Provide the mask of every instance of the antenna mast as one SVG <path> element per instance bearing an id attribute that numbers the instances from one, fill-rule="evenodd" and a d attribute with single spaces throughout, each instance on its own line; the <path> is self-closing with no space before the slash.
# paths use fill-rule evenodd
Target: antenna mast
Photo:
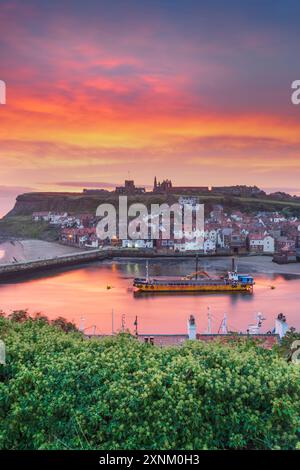
<path id="1" fill-rule="evenodd" d="M 83 317 L 81 317 L 81 323 L 80 321 L 79 331 L 84 332 L 84 324 L 85 318 Z"/>
<path id="2" fill-rule="evenodd" d="M 135 335 L 137 339 L 138 336 L 138 317 L 136 316 L 134 324 L 135 328 Z"/>
<path id="3" fill-rule="evenodd" d="M 112 328 L 112 335 L 114 335 L 114 310 L 113 308 L 111 314 Z"/>
<path id="4" fill-rule="evenodd" d="M 211 315 L 210 306 L 208 306 L 207 310 L 208 310 L 207 314 L 208 318 L 208 328 L 207 333 L 210 334 L 211 334 L 212 330 L 212 322 Z"/>
<path id="5" fill-rule="evenodd" d="M 225 312 L 224 315 L 222 323 L 222 334 L 226 334 L 228 333 L 227 326 L 227 315 Z"/>
<path id="6" fill-rule="evenodd" d="M 122 323 L 121 321 L 122 329 L 123 334 L 125 330 L 125 314 L 122 314 Z"/>

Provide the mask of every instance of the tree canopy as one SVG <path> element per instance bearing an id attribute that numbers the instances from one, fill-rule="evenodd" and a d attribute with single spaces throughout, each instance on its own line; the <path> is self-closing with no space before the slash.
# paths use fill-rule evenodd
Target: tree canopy
<path id="1" fill-rule="evenodd" d="M 0 448 L 5 449 L 167 449 L 292 449 L 299 446 L 300 416 L 300 366 L 288 363 L 275 352 L 263 350 L 250 342 L 232 344 L 206 343 L 199 341 L 188 341 L 181 347 L 161 348 L 140 342 L 126 333 L 113 338 L 88 340 L 78 332 L 66 332 L 57 325 L 49 325 L 43 318 L 18 322 L 0 316 L 0 337 L 6 345 L 6 365 L 0 365 Z"/>

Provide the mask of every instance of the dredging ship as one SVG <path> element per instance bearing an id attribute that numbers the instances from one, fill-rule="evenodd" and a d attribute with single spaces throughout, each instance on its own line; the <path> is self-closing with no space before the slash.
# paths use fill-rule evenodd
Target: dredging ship
<path id="1" fill-rule="evenodd" d="M 232 260 L 232 270 L 227 272 L 227 275 L 213 278 L 206 271 L 198 271 L 198 256 L 196 259 L 196 271 L 193 273 L 184 277 L 165 277 L 153 278 L 149 276 L 148 263 L 146 269 L 146 278 L 134 278 L 133 285 L 136 292 L 154 293 L 167 292 L 175 292 L 179 293 L 184 292 L 210 292 L 214 293 L 221 292 L 241 292 L 252 293 L 255 282 L 253 276 L 246 274 L 238 274 L 235 265 L 235 259 Z"/>

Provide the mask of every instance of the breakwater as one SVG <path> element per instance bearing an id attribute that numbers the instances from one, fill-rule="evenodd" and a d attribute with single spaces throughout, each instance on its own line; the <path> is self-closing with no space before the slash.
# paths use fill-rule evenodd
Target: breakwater
<path id="1" fill-rule="evenodd" d="M 59 256 L 47 259 L 42 259 L 23 262 L 18 262 L 0 265 L 0 281 L 3 281 L 16 278 L 26 274 L 40 272 L 57 268 L 78 265 L 95 261 L 107 259 L 110 257 L 110 253 L 97 250 L 88 251 L 72 254 Z"/>
<path id="2" fill-rule="evenodd" d="M 103 250 L 95 249 L 71 254 L 58 256 L 47 259 L 41 259 L 30 261 L 9 263 L 0 265 L 0 281 L 4 281 L 12 279 L 16 279 L 25 275 L 63 267 L 74 266 L 99 261 L 116 258 L 183 258 L 181 259 L 195 257 L 197 253 L 189 252 L 190 253 L 182 252 L 177 253 L 163 252 L 158 252 L 151 250 L 117 249 Z M 218 255 L 209 255 L 212 256 L 225 256 L 219 253 Z M 205 257 L 208 255 L 200 254 L 199 257 Z"/>

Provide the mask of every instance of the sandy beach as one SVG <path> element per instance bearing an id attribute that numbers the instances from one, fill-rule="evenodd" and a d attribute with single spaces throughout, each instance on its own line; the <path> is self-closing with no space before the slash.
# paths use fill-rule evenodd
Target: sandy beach
<path id="1" fill-rule="evenodd" d="M 62 245 L 58 243 L 35 240 L 23 240 L 21 241 L 8 241 L 0 244 L 0 264 L 29 261 L 52 258 L 62 255 L 84 251 L 81 249 Z"/>
<path id="2" fill-rule="evenodd" d="M 237 268 L 239 272 L 249 273 L 253 274 L 257 272 L 264 274 L 287 274 L 300 276 L 300 262 L 281 265 L 273 262 L 272 260 L 272 256 L 265 256 L 249 255 L 236 258 Z M 230 269 L 230 257 L 221 257 L 219 258 L 210 258 L 211 265 L 215 268 L 220 269 L 225 268 Z"/>

